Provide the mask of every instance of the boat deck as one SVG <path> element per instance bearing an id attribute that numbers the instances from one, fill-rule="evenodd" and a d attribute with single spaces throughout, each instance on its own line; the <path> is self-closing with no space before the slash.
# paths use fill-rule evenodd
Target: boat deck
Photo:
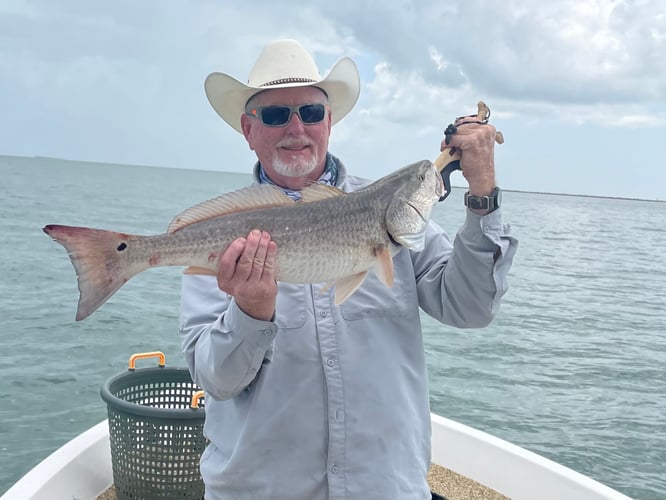
<path id="1" fill-rule="evenodd" d="M 509 500 L 509 497 L 503 495 L 494 490 L 439 465 L 433 464 L 428 474 L 428 483 L 432 491 L 445 497 L 449 500 Z"/>
<path id="2" fill-rule="evenodd" d="M 445 497 L 449 500 L 507 500 L 509 498 L 472 480 L 443 467 L 433 464 L 428 475 L 428 480 L 431 490 Z M 113 486 L 97 497 L 97 500 L 117 500 Z"/>

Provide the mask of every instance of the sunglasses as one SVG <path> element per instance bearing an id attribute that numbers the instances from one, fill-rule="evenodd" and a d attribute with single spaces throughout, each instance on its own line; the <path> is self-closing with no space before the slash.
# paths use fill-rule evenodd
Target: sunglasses
<path id="1" fill-rule="evenodd" d="M 303 124 L 308 125 L 316 124 L 322 122 L 326 115 L 326 111 L 329 110 L 329 106 L 325 104 L 306 104 L 293 106 L 283 105 L 262 106 L 250 109 L 246 111 L 248 115 L 261 118 L 263 124 L 270 127 L 279 127 L 287 125 L 293 114 L 297 114 Z"/>

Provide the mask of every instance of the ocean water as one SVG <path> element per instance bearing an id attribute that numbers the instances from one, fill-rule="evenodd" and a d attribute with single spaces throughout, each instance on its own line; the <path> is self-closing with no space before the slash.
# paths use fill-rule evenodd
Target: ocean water
<path id="1" fill-rule="evenodd" d="M 636 499 L 666 499 L 666 203 L 514 192 L 504 192 L 504 214 L 521 243 L 510 277 L 510 288 L 494 324 L 482 330 L 459 330 L 441 325 L 423 315 L 433 411 L 525 447 L 594 478 Z M 83 323 L 74 321 L 78 293 L 74 271 L 63 249 L 40 231 L 46 223 L 89 226 L 143 234 L 162 233 L 171 217 L 195 203 L 247 184 L 250 175 L 24 158 L 0 157 L 0 319 L 0 493 L 57 447 L 106 417 L 106 408 L 99 396 L 99 388 L 108 378 L 125 370 L 131 353 L 162 349 L 170 366 L 184 366 L 177 333 L 180 269 L 157 269 L 140 274 Z M 463 219 L 462 189 L 457 189 L 435 209 L 433 218 L 453 236 Z"/>

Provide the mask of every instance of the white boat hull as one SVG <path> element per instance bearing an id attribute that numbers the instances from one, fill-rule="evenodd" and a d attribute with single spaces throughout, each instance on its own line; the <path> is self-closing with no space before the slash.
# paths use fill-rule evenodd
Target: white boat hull
<path id="1" fill-rule="evenodd" d="M 525 449 L 478 430 L 439 416 L 431 414 L 432 426 L 432 461 L 437 464 L 470 478 L 515 500 L 630 500 L 630 498 L 584 475 Z"/>
<path id="2" fill-rule="evenodd" d="M 590 478 L 536 454 L 483 432 L 433 414 L 432 419 L 432 461 L 493 489 L 515 500 L 630 500 L 628 497 Z M 113 480 L 108 429 L 108 422 L 105 420 L 80 435 L 57 450 L 30 471 L 2 496 L 0 500 L 21 500 L 94 499 L 112 485 Z"/>
<path id="3" fill-rule="evenodd" d="M 104 420 L 81 434 L 58 449 L 33 468 L 8 490 L 0 499 L 5 500 L 47 500 L 72 499 L 81 500 L 94 499 L 113 484 L 108 422 Z"/>

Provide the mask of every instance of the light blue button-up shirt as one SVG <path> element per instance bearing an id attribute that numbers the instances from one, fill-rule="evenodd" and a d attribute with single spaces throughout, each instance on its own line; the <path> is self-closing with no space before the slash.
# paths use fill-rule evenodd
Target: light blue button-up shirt
<path id="1" fill-rule="evenodd" d="M 501 208 L 482 218 L 470 211 L 452 246 L 449 237 L 433 222 L 427 229 L 425 250 L 417 253 L 404 249 L 394 256 L 394 286 L 388 289 L 371 271 L 362 286 L 344 303 L 336 308 L 332 289 L 321 293 L 322 285 L 279 284 L 275 321 L 260 321 L 243 314 L 231 297 L 218 290 L 215 277 L 184 275 L 182 283 L 181 324 L 182 345 L 193 380 L 206 391 L 206 418 L 204 433 L 211 442 L 200 459 L 207 499 L 377 499 L 424 500 L 430 498 L 426 477 L 430 462 L 430 420 L 428 385 L 419 308 L 444 323 L 461 327 L 483 327 L 491 321 L 507 288 L 507 276 L 517 244 L 508 227 L 501 224 Z M 338 188 L 352 192 L 369 182 L 346 174 L 343 164 L 339 163 Z"/>

